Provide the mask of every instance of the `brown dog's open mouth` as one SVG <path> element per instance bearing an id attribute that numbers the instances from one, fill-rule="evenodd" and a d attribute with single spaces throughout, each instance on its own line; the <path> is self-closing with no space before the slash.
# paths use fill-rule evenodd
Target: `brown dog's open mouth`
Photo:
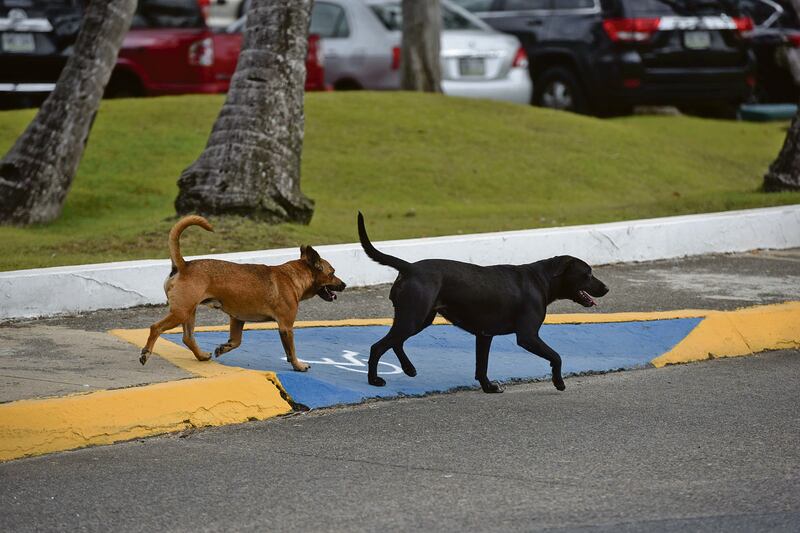
<path id="1" fill-rule="evenodd" d="M 329 286 L 323 286 L 316 294 L 326 301 L 330 302 L 337 299 L 336 294 L 331 290 Z"/>
<path id="2" fill-rule="evenodd" d="M 589 307 L 596 306 L 597 302 L 585 291 L 579 290 L 576 297 L 574 301 L 584 306 L 585 307 Z"/>

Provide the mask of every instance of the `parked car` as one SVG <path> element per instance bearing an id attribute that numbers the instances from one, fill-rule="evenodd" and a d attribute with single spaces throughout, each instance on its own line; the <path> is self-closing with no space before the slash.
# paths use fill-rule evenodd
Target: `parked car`
<path id="1" fill-rule="evenodd" d="M 788 63 L 788 53 L 800 54 L 800 21 L 791 1 L 787 0 L 738 0 L 742 12 L 753 19 L 755 27 L 749 36 L 757 61 L 756 82 L 753 101 L 757 103 L 797 103 L 800 98 L 800 91 Z"/>
<path id="2" fill-rule="evenodd" d="M 755 79 L 755 61 L 745 35 L 752 27 L 752 20 L 741 15 L 733 1 L 720 0 L 453 0 L 498 30 L 515 35 L 521 40 L 529 57 L 535 90 L 534 101 L 537 105 L 599 115 L 626 113 L 635 105 L 642 104 L 699 107 L 722 106 L 731 110 L 749 98 Z"/>
<path id="3" fill-rule="evenodd" d="M 336 90 L 396 90 L 400 88 L 401 22 L 400 0 L 317 0 L 314 5 L 309 30 L 321 36 L 325 66 L 325 84 Z M 527 72 L 527 58 L 517 38 L 499 33 L 468 12 L 445 0 L 442 5 L 443 29 L 441 40 L 441 61 L 444 93 L 452 95 L 496 99 L 529 104 L 533 87 Z M 232 32 L 242 31 L 244 18 L 228 28 Z"/>
<path id="4" fill-rule="evenodd" d="M 211 0 L 209 12 L 209 16 L 207 21 L 209 26 L 213 28 L 225 28 L 244 15 L 245 3 L 243 0 Z"/>
<path id="5" fill-rule="evenodd" d="M 106 90 L 107 97 L 149 96 L 194 93 L 223 93 L 227 91 L 241 49 L 241 35 L 214 32 L 204 23 L 209 0 L 140 0 L 132 25 L 121 46 L 117 62 Z M 0 101 L 6 107 L 39 104 L 53 88 L 72 50 L 81 23 L 83 0 L 0 0 Z M 311 36 L 306 64 L 308 71 L 306 90 L 324 90 L 323 69 L 318 36 Z"/>

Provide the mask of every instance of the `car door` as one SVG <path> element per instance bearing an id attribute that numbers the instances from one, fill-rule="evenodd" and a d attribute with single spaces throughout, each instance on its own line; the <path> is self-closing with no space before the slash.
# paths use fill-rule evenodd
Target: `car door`
<path id="1" fill-rule="evenodd" d="M 552 9 L 553 0 L 495 0 L 490 12 L 476 12 L 483 20 L 499 31 L 512 34 L 518 37 L 529 56 L 534 55 L 537 44 L 545 40 L 548 32 L 549 13 Z"/>
<path id="2" fill-rule="evenodd" d="M 350 78 L 350 72 L 358 71 L 363 64 L 366 52 L 353 38 L 353 30 L 348 13 L 343 4 L 326 1 L 317 1 L 314 5 L 311 18 L 309 33 L 319 35 L 322 41 L 326 84 L 334 86 L 341 83 L 343 79 Z"/>

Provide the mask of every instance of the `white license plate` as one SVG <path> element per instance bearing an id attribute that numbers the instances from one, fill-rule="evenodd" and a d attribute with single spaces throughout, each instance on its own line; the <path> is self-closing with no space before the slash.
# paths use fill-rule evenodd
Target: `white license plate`
<path id="1" fill-rule="evenodd" d="M 687 31 L 683 34 L 684 44 L 686 48 L 696 50 L 708 49 L 711 45 L 711 34 L 707 31 Z"/>
<path id="2" fill-rule="evenodd" d="M 459 58 L 459 71 L 462 76 L 485 76 L 485 62 L 483 58 Z"/>
<path id="3" fill-rule="evenodd" d="M 35 51 L 35 42 L 33 34 L 29 33 L 3 33 L 1 42 L 2 46 L 0 47 L 4 52 L 19 53 L 27 53 Z"/>

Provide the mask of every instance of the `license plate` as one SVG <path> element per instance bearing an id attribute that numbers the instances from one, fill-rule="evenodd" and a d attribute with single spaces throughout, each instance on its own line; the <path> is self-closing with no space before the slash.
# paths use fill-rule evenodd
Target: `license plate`
<path id="1" fill-rule="evenodd" d="M 29 33 L 2 33 L 2 50 L 6 52 L 17 53 L 27 53 L 35 51 L 35 42 L 33 34 Z"/>
<path id="2" fill-rule="evenodd" d="M 459 71 L 462 76 L 485 76 L 485 61 L 481 58 L 459 58 Z"/>
<path id="3" fill-rule="evenodd" d="M 698 50 L 711 48 L 711 34 L 707 31 L 688 31 L 683 34 L 685 48 Z"/>

